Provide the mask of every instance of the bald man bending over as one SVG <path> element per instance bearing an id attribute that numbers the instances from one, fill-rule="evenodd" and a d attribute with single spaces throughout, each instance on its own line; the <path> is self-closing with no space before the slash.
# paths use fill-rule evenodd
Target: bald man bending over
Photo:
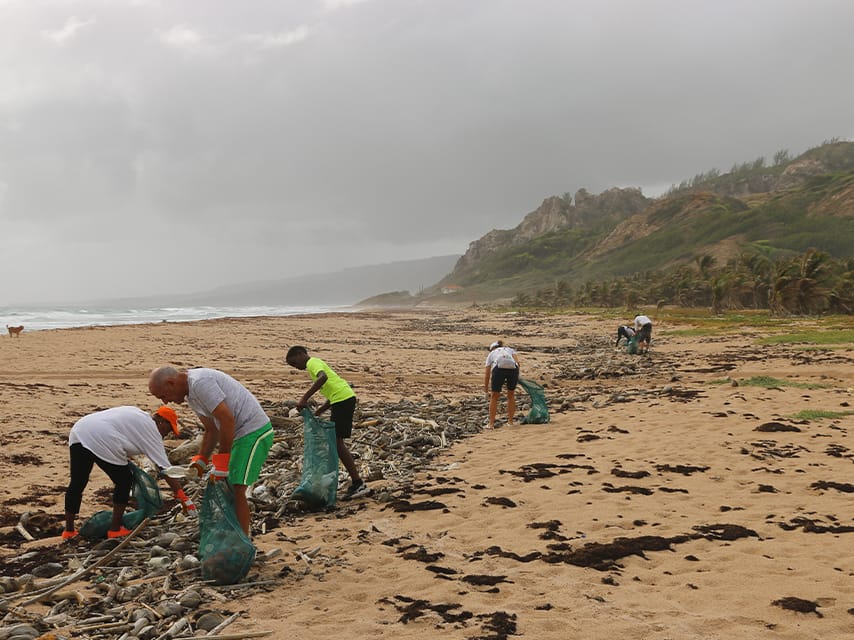
<path id="1" fill-rule="evenodd" d="M 213 467 L 211 477 L 214 481 L 227 479 L 234 488 L 235 508 L 237 519 L 246 534 L 250 535 L 250 514 L 246 488 L 257 480 L 273 441 L 273 430 L 270 420 L 257 400 L 241 383 L 222 371 L 208 368 L 178 369 L 168 365 L 152 370 L 149 379 L 149 392 L 163 402 L 186 403 L 197 415 L 205 429 L 199 453 L 190 462 L 190 472 L 201 478 L 210 463 Z"/>

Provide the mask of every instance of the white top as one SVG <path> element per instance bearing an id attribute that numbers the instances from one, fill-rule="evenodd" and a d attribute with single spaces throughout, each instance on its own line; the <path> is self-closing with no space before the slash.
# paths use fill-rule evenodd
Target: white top
<path id="1" fill-rule="evenodd" d="M 645 325 L 653 323 L 647 316 L 643 315 L 637 315 L 634 320 L 635 329 L 638 330 Z"/>
<path id="2" fill-rule="evenodd" d="M 212 418 L 218 430 L 220 426 L 213 414 L 214 409 L 224 401 L 235 418 L 234 439 L 250 434 L 267 425 L 270 421 L 257 399 L 238 381 L 221 371 L 208 368 L 194 368 L 187 371 L 189 391 L 187 401 L 190 407 L 197 415 Z"/>
<path id="3" fill-rule="evenodd" d="M 100 459 L 112 464 L 120 466 L 127 465 L 132 456 L 145 455 L 162 470 L 171 464 L 167 458 L 162 438 L 154 420 L 149 414 L 134 406 L 121 406 L 96 412 L 83 417 L 74 424 L 69 435 L 69 446 L 78 442 Z"/>
<path id="4" fill-rule="evenodd" d="M 490 367 L 493 369 L 497 367 L 500 368 L 511 369 L 519 367 L 512 355 L 516 353 L 511 347 L 501 346 L 502 347 L 497 347 L 490 351 L 486 359 L 485 366 Z"/>

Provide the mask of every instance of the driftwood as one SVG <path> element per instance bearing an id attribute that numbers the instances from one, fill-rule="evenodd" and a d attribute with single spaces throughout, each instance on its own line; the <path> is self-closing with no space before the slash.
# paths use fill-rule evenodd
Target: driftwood
<path id="1" fill-rule="evenodd" d="M 220 632 L 233 622 L 239 617 L 240 613 L 234 613 L 218 625 L 209 631 L 205 636 L 214 636 Z"/>
<path id="2" fill-rule="evenodd" d="M 36 538 L 29 533 L 20 521 L 15 528 L 26 540 L 30 541 L 34 541 Z"/>
<path id="3" fill-rule="evenodd" d="M 112 550 L 100 559 L 88 567 L 82 568 L 65 580 L 43 592 L 20 603 L 25 606 L 39 601 L 65 586 L 78 580 L 90 572 L 104 564 L 115 555 L 131 541 L 149 522 L 149 518 L 146 518 Z"/>

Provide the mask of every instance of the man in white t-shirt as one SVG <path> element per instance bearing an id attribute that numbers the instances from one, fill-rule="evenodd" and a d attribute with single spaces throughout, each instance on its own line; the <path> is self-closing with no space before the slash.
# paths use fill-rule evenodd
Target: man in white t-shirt
<path id="1" fill-rule="evenodd" d="M 501 389 L 506 385 L 507 391 L 508 426 L 513 424 L 515 412 L 515 390 L 519 377 L 519 364 L 516 351 L 509 347 L 504 346 L 503 342 L 499 340 L 489 344 L 489 354 L 486 359 L 485 366 L 484 389 L 489 395 L 488 429 L 494 428 Z"/>
<path id="2" fill-rule="evenodd" d="M 652 330 L 652 321 L 645 315 L 637 315 L 634 319 L 634 327 L 636 332 L 638 345 L 638 353 L 648 353 Z"/>
<path id="3" fill-rule="evenodd" d="M 131 457 L 145 454 L 161 471 L 170 465 L 163 443 L 163 438 L 170 434 L 178 435 L 178 418 L 173 409 L 163 406 L 151 415 L 134 406 L 120 406 L 89 414 L 79 419 L 72 427 L 69 436 L 70 468 L 70 481 L 65 494 L 65 529 L 62 535 L 63 539 L 70 539 L 77 535 L 74 524 L 81 505 L 83 492 L 88 483 L 92 467 L 96 464 L 108 475 L 115 485 L 113 493 L 113 516 L 108 532 L 109 539 L 127 536 L 131 532 L 122 525 L 122 518 L 128 503 L 133 482 L 133 476 L 129 462 Z M 177 480 L 167 477 L 166 481 L 187 510 L 194 511 L 195 507 L 184 492 Z"/>
<path id="4" fill-rule="evenodd" d="M 211 480 L 228 480 L 234 488 L 235 515 L 245 533 L 250 536 L 250 512 L 246 491 L 247 487 L 257 480 L 273 442 L 274 433 L 270 420 L 256 398 L 239 382 L 224 372 L 209 368 L 177 369 L 168 365 L 152 371 L 149 378 L 149 392 L 163 402 L 187 403 L 205 427 L 199 454 L 191 460 L 190 471 L 201 477 L 211 464 Z"/>

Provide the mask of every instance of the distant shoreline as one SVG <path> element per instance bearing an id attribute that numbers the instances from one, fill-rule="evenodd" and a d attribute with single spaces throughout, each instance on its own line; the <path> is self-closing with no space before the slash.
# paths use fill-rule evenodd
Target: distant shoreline
<path id="1" fill-rule="evenodd" d="M 182 323 L 224 319 L 278 317 L 345 312 L 354 311 L 352 306 L 312 306 L 300 307 L 278 306 L 257 306 L 222 306 L 129 308 L 91 307 L 70 308 L 66 307 L 22 308 L 0 308 L 0 320 L 11 326 L 24 326 L 24 333 L 38 331 L 65 329 L 98 328 L 128 325 L 147 325 L 165 323 Z"/>

